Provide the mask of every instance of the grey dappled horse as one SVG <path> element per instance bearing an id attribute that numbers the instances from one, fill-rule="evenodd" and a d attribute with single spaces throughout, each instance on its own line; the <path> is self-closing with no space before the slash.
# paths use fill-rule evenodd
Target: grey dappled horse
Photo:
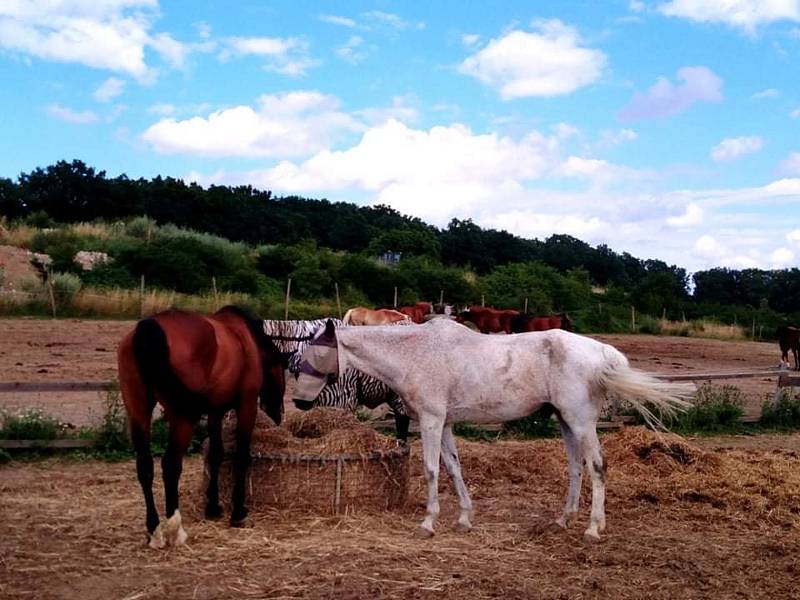
<path id="1" fill-rule="evenodd" d="M 454 483 L 461 508 L 457 528 L 469 531 L 472 506 L 461 472 L 452 425 L 459 422 L 501 422 L 526 417 L 547 403 L 552 405 L 560 423 L 569 461 L 569 488 L 564 512 L 556 522 L 564 528 L 577 516 L 584 462 L 592 478 L 592 502 L 590 524 L 584 535 L 588 540 L 597 540 L 605 527 L 605 463 L 595 428 L 607 393 L 630 403 L 651 423 L 661 424 L 648 405 L 667 415 L 685 407 L 694 389 L 691 385 L 665 383 L 646 373 L 631 368 L 625 356 L 608 344 L 560 330 L 502 336 L 483 336 L 449 320 L 435 320 L 426 325 L 414 327 L 336 328 L 329 322 L 304 352 L 302 367 L 294 396 L 302 400 L 315 398 L 329 376 L 353 367 L 386 383 L 402 397 L 409 416 L 419 422 L 422 439 L 424 471 L 428 487 L 427 514 L 421 525 L 423 535 L 433 535 L 435 522 L 439 512 L 438 479 L 440 456 Z"/>

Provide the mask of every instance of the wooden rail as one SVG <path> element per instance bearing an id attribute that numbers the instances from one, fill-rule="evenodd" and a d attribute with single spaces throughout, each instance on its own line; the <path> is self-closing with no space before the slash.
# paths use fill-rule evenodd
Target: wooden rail
<path id="1" fill-rule="evenodd" d="M 106 381 L 40 381 L 38 382 L 0 382 L 0 393 L 7 392 L 73 392 L 106 391 L 117 388 L 116 382 Z"/>
<path id="2" fill-rule="evenodd" d="M 783 376 L 788 372 L 784 369 L 775 368 L 773 369 L 754 371 L 730 372 L 703 373 L 671 374 L 654 373 L 654 376 L 661 380 L 673 382 L 682 382 L 739 379 L 769 377 Z"/>

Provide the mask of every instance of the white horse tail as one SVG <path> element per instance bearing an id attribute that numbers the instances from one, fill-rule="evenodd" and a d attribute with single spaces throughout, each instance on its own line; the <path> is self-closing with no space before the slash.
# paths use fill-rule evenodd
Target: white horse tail
<path id="1" fill-rule="evenodd" d="M 342 323 L 346 325 L 351 325 L 352 323 L 352 314 L 353 310 L 352 308 L 347 310 L 347 311 L 342 319 Z"/>
<path id="2" fill-rule="evenodd" d="M 695 394 L 695 386 L 690 383 L 673 383 L 664 381 L 649 373 L 630 367 L 627 358 L 614 348 L 607 346 L 604 350 L 606 365 L 599 374 L 598 383 L 605 389 L 606 393 L 633 406 L 652 428 L 665 429 L 662 419 L 686 410 L 693 405 L 689 401 Z"/>

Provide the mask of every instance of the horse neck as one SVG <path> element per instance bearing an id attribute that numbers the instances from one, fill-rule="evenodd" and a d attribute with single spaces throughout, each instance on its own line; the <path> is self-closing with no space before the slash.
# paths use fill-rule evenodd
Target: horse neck
<path id="1" fill-rule="evenodd" d="M 402 354 L 397 350 L 403 346 L 405 341 L 419 333 L 416 327 L 386 327 L 360 327 L 344 328 L 337 330 L 339 365 L 340 373 L 349 368 L 353 368 L 382 381 L 395 389 L 404 370 L 402 366 Z"/>

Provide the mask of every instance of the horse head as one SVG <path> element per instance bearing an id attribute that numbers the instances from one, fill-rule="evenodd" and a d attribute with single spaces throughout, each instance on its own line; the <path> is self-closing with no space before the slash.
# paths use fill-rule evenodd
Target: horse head
<path id="1" fill-rule="evenodd" d="M 300 408 L 310 408 L 322 390 L 331 380 L 338 377 L 339 369 L 337 341 L 334 323 L 328 320 L 324 328 L 310 343 L 303 354 L 293 396 L 294 403 Z"/>

